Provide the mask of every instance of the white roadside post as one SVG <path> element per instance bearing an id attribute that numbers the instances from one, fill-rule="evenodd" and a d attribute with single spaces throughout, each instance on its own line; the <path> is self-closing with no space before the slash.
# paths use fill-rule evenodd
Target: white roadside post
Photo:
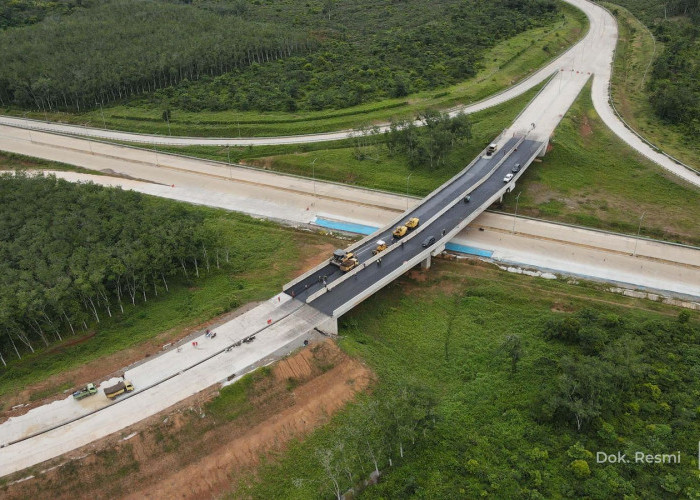
<path id="1" fill-rule="evenodd" d="M 637 246 L 640 235 L 642 222 L 644 217 L 646 213 L 646 211 L 644 211 L 641 216 L 638 229 L 637 238 L 635 239 L 635 243 L 633 252 L 633 256 L 636 256 Z"/>
<path id="2" fill-rule="evenodd" d="M 522 191 L 520 191 L 516 197 L 516 203 L 514 216 L 513 221 L 513 227 L 512 232 L 514 235 L 515 231 L 515 228 L 517 216 L 517 212 L 518 206 L 519 196 L 521 195 Z"/>

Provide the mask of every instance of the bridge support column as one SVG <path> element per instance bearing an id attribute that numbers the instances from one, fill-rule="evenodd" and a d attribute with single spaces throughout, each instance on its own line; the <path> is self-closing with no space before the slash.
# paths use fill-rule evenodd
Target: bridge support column
<path id="1" fill-rule="evenodd" d="M 317 328 L 323 333 L 331 335 L 338 335 L 338 321 L 336 317 L 330 317 Z"/>
<path id="2" fill-rule="evenodd" d="M 547 138 L 539 152 L 537 156 L 540 157 L 544 157 L 546 153 L 548 146 L 549 142 L 549 138 Z"/>
<path id="3" fill-rule="evenodd" d="M 421 261 L 421 269 L 426 270 L 430 268 L 431 264 L 431 257 L 432 256 L 428 255 L 425 260 Z"/>

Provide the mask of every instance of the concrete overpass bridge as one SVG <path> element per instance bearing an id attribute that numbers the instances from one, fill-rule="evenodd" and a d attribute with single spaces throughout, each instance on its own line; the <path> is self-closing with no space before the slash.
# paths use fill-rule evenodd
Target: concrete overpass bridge
<path id="1" fill-rule="evenodd" d="M 496 141 L 498 148 L 494 154 L 486 156 L 486 149 L 464 169 L 425 198 L 416 206 L 409 209 L 383 228 L 348 247 L 346 251 L 353 252 L 360 264 L 348 272 L 342 271 L 329 260 L 310 270 L 284 286 L 284 292 L 322 312 L 332 318 L 325 325 L 326 331 L 337 332 L 337 318 L 418 264 L 426 268 L 430 266 L 431 258 L 444 250 L 445 244 L 488 207 L 513 189 L 518 179 L 537 156 L 545 154 L 546 142 L 524 134 L 512 134 L 505 132 Z M 413 217 L 420 218 L 420 225 L 401 239 L 393 238 L 392 229 Z M 380 238 L 387 243 L 388 248 L 374 256 L 372 252 Z M 503 181 L 505 177 L 517 163 L 521 167 L 508 182 Z M 423 246 L 432 237 L 434 242 Z"/>

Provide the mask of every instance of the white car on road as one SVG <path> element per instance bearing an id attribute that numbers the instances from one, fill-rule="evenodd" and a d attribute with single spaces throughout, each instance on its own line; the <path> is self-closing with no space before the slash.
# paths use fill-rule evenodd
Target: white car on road
<path id="1" fill-rule="evenodd" d="M 504 177 L 503 182 L 505 183 L 509 182 L 513 177 L 513 174 L 511 173 L 509 173 Z"/>

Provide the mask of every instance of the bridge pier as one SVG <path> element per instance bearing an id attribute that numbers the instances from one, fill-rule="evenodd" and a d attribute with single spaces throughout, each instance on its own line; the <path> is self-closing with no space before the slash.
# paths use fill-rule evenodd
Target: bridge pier
<path id="1" fill-rule="evenodd" d="M 431 266 L 431 255 L 429 254 L 426 258 L 425 260 L 421 261 L 421 269 L 426 270 L 430 268 Z"/>
<path id="2" fill-rule="evenodd" d="M 537 155 L 539 157 L 544 157 L 546 153 L 548 147 L 549 141 L 549 137 L 547 137 L 547 138 L 544 142 L 544 144 L 540 150 Z"/>

